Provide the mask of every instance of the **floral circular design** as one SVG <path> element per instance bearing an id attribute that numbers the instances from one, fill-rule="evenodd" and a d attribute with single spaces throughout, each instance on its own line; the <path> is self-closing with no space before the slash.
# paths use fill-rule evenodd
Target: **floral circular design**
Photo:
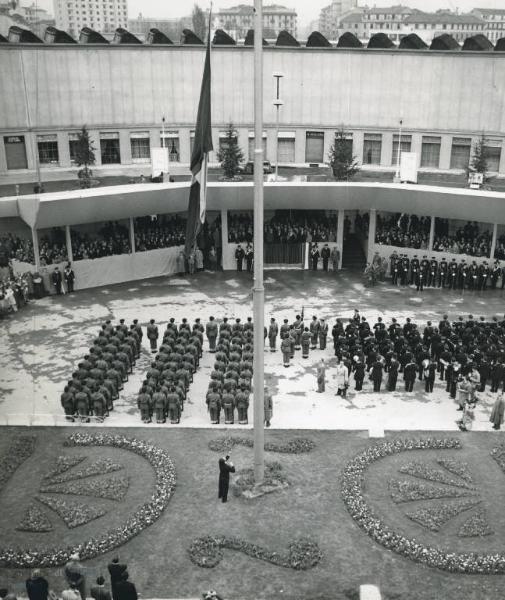
<path id="1" fill-rule="evenodd" d="M 436 547 L 425 545 L 394 530 L 381 519 L 367 502 L 364 496 L 365 475 L 369 466 L 375 462 L 391 455 L 416 450 L 447 450 L 462 449 L 459 440 L 451 438 L 428 438 L 419 440 L 401 439 L 379 443 L 366 449 L 354 457 L 344 468 L 341 485 L 341 495 L 348 511 L 357 524 L 373 539 L 384 547 L 412 560 L 446 571 L 469 574 L 505 574 L 505 554 L 501 553 L 488 554 L 473 552 L 466 553 L 448 552 Z"/>
<path id="2" fill-rule="evenodd" d="M 120 435 L 76 433 L 69 436 L 63 444 L 68 447 L 110 447 L 130 451 L 145 459 L 155 471 L 156 487 L 151 497 L 119 526 L 106 531 L 101 535 L 72 546 L 47 548 L 36 550 L 0 547 L 0 567 L 22 568 L 45 567 L 53 567 L 65 564 L 73 553 L 78 553 L 83 560 L 94 558 L 123 545 L 157 520 L 166 508 L 176 486 L 176 473 L 174 465 L 170 457 L 164 450 L 145 441 Z"/>

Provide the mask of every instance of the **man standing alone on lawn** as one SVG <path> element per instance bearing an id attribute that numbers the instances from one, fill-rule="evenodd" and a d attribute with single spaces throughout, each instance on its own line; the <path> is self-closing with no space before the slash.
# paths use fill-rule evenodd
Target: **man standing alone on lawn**
<path id="1" fill-rule="evenodd" d="M 219 477 L 218 496 L 222 501 L 223 503 L 227 502 L 227 498 L 229 487 L 229 474 L 235 472 L 235 468 L 233 464 L 230 460 L 230 456 L 226 455 L 225 457 L 219 459 Z"/>

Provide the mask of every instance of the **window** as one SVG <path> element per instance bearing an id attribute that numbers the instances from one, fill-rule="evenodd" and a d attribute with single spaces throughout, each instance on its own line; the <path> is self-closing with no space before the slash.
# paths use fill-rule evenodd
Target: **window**
<path id="1" fill-rule="evenodd" d="M 150 143 L 149 132 L 144 131 L 142 132 L 134 132 L 130 134 L 131 153 L 133 162 L 149 162 L 150 158 Z"/>
<path id="2" fill-rule="evenodd" d="M 471 150 L 471 138 L 462 138 L 454 137 L 452 141 L 451 158 L 451 169 L 466 169 L 469 165 Z"/>
<path id="3" fill-rule="evenodd" d="M 8 170 L 27 169 L 27 160 L 25 142 L 24 136 L 11 135 L 9 136 L 4 136 L 4 144 L 6 156 L 7 168 Z"/>
<path id="4" fill-rule="evenodd" d="M 112 133 L 100 133 L 100 142 L 101 158 L 102 164 L 117 164 L 121 162 L 120 155 L 119 133 L 114 132 Z"/>
<path id="5" fill-rule="evenodd" d="M 363 154 L 363 164 L 373 165 L 379 165 L 381 157 L 382 135 L 380 134 L 369 134 L 365 133 L 364 137 Z"/>
<path id="6" fill-rule="evenodd" d="M 305 162 L 310 163 L 324 163 L 324 132 L 310 131 L 306 131 L 306 138 Z"/>
<path id="7" fill-rule="evenodd" d="M 440 155 L 441 137 L 423 136 L 422 142 L 421 163 L 421 167 L 430 167 L 439 168 L 440 159 Z"/>
<path id="8" fill-rule="evenodd" d="M 59 159 L 57 136 L 55 135 L 38 135 L 37 140 L 39 163 L 42 164 L 59 164 Z"/>
<path id="9" fill-rule="evenodd" d="M 254 158 L 255 140 L 254 131 L 250 131 L 248 141 L 248 159 L 253 162 Z M 262 135 L 262 140 L 263 160 L 267 160 L 267 135 L 264 131 Z"/>
<path id="10" fill-rule="evenodd" d="M 79 134 L 77 133 L 70 133 L 69 136 L 69 151 L 71 163 L 76 163 L 77 150 L 78 144 L 78 138 Z"/>
<path id="11" fill-rule="evenodd" d="M 163 136 L 163 132 L 161 132 L 160 137 L 160 143 L 163 147 L 168 148 L 169 152 L 169 162 L 180 162 L 180 152 L 179 131 L 165 131 Z"/>
<path id="12" fill-rule="evenodd" d="M 278 139 L 278 163 L 291 163 L 295 162 L 295 132 L 279 132 Z"/>
<path id="13" fill-rule="evenodd" d="M 494 172 L 498 172 L 499 170 L 501 155 L 501 146 L 495 145 L 485 145 L 485 149 L 487 157 L 487 167 L 488 171 Z"/>
<path id="14" fill-rule="evenodd" d="M 411 135 L 401 135 L 400 151 L 400 155 L 403 152 L 411 152 Z M 393 165 L 397 164 L 398 157 L 399 134 L 393 135 L 392 158 L 392 163 Z"/>

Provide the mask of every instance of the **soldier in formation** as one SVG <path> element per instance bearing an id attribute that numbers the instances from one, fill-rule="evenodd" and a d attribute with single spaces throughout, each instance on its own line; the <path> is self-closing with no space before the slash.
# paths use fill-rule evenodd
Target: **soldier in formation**
<path id="1" fill-rule="evenodd" d="M 72 421 L 78 419 L 82 422 L 89 422 L 93 418 L 98 421 L 103 421 L 114 408 L 114 402 L 132 370 L 134 365 L 140 354 L 142 335 L 142 330 L 136 319 L 128 328 L 124 319 L 120 319 L 119 324 L 113 327 L 111 320 L 107 320 L 103 323 L 89 350 L 66 385 L 61 396 L 61 404 L 66 416 L 67 420 Z"/>
<path id="2" fill-rule="evenodd" d="M 253 345 L 254 325 L 250 316 L 244 324 L 238 317 L 232 325 L 226 316 L 219 326 L 214 367 L 206 396 L 206 400 L 211 424 L 219 424 L 223 411 L 225 424 L 234 424 L 236 415 L 240 424 L 247 424 L 249 401 L 252 383 L 253 369 Z"/>

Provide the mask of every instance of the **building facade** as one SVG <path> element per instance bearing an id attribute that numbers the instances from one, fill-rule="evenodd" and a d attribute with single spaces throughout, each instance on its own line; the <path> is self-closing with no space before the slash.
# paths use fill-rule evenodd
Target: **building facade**
<path id="1" fill-rule="evenodd" d="M 248 31 L 254 27 L 253 20 L 253 7 L 250 5 L 239 5 L 228 9 L 221 9 L 215 16 L 213 20 L 214 29 L 221 28 L 238 41 L 244 40 Z M 265 5 L 263 8 L 263 27 L 276 37 L 280 31 L 285 30 L 295 37 L 297 34 L 297 14 L 295 10 L 279 5 Z"/>
<path id="2" fill-rule="evenodd" d="M 505 174 L 505 54 L 500 52 L 453 52 L 319 48 L 264 48 L 264 123 L 263 144 L 267 159 L 285 165 L 325 164 L 337 128 L 345 127 L 354 154 L 365 169 L 394 170 L 398 148 L 417 153 L 419 168 L 434 171 L 464 170 L 468 165 L 475 142 L 485 133 L 489 157 L 489 171 Z M 154 46 L 26 45 L 4 44 L 0 46 L 0 88 L 9 90 L 0 103 L 0 175 L 35 170 L 37 157 L 43 170 L 68 169 L 74 165 L 76 134 L 85 123 L 96 148 L 97 166 L 107 170 L 136 165 L 149 171 L 151 148 L 167 146 L 173 167 L 188 167 L 192 148 L 205 48 L 185 46 Z M 231 120 L 246 158 L 252 160 L 254 144 L 253 109 L 253 49 L 247 46 L 212 48 L 212 114 L 214 147 L 217 151 Z M 276 125 L 274 73 L 282 70 L 280 124 L 278 135 Z M 401 140 L 398 133 L 400 118 L 403 122 Z M 20 72 L 25 74 L 26 92 Z M 210 162 L 218 162 L 214 151 Z"/>
<path id="3" fill-rule="evenodd" d="M 327 6 L 322 8 L 320 13 L 318 30 L 329 39 L 333 40 L 338 37 L 339 21 L 341 17 L 357 8 L 357 0 L 334 0 Z"/>
<path id="4" fill-rule="evenodd" d="M 128 5 L 127 0 L 53 0 L 53 4 L 56 27 L 67 32 L 77 40 L 83 27 L 89 27 L 94 30 L 103 33 L 112 33 L 119 27 L 127 29 L 128 25 Z"/>
<path id="5" fill-rule="evenodd" d="M 505 36 L 505 9 L 489 9 L 484 8 L 480 9 L 473 9 L 471 13 L 484 20 L 487 25 L 486 34 L 490 41 L 494 43 Z"/>

